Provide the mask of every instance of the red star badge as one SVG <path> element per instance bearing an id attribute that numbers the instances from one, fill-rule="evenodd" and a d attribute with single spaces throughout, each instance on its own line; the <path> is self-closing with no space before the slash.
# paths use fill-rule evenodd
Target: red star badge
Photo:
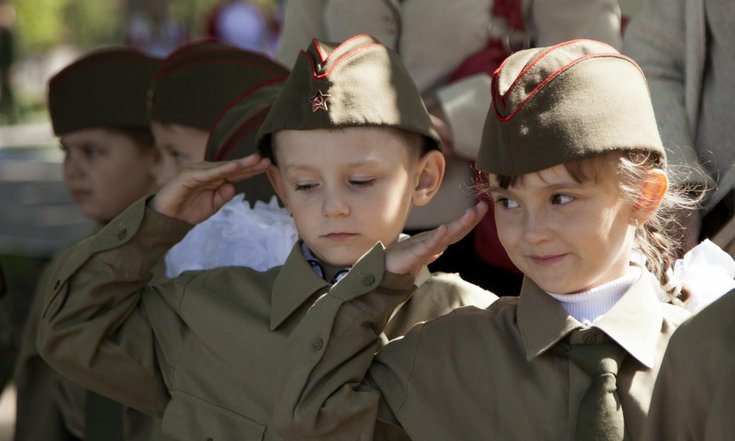
<path id="1" fill-rule="evenodd" d="M 323 110 L 328 111 L 327 99 L 330 95 L 325 94 L 320 90 L 318 90 L 317 94 L 309 98 L 309 102 L 311 103 L 312 107 L 312 112 L 315 112 L 319 110 Z"/>

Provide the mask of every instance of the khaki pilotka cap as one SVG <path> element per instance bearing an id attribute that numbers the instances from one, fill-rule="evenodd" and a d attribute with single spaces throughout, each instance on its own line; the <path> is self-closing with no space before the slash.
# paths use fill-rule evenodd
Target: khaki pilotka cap
<path id="1" fill-rule="evenodd" d="M 288 76 L 288 70 L 278 63 L 261 54 L 237 48 L 212 40 L 203 40 L 183 45 L 170 54 L 163 62 L 155 74 L 150 106 L 150 117 L 153 121 L 178 124 L 209 131 L 226 106 L 233 100 L 250 89 L 261 87 L 271 82 L 283 81 Z"/>
<path id="2" fill-rule="evenodd" d="M 494 73 L 492 83 L 492 103 L 486 119 L 477 165 L 480 170 L 502 176 L 514 176 L 542 170 L 560 164 L 613 150 L 653 151 L 665 164 L 665 152 L 659 135 L 646 80 L 642 71 L 636 63 L 607 44 L 590 40 L 573 40 L 550 47 L 519 51 L 508 57 Z"/>
<path id="3" fill-rule="evenodd" d="M 54 133 L 58 136 L 77 130 L 98 127 L 124 127 L 148 129 L 149 125 L 147 106 L 147 94 L 152 82 L 154 72 L 160 63 L 158 59 L 146 55 L 135 49 L 124 47 L 111 47 L 93 51 L 81 57 L 63 69 L 51 78 L 48 83 L 48 106 Z"/>
<path id="4" fill-rule="evenodd" d="M 257 152 L 256 143 L 256 134 L 266 117 L 276 97 L 283 88 L 284 80 L 249 90 L 231 103 L 212 128 L 207 144 L 205 157 L 206 161 L 222 161 L 238 159 Z M 238 193 L 245 193 L 245 198 L 252 206 L 257 200 L 269 202 L 275 193 L 266 175 L 261 174 L 234 184 Z"/>
<path id="5" fill-rule="evenodd" d="M 299 130 L 373 126 L 391 127 L 423 135 L 428 148 L 440 148 L 440 138 L 434 129 L 420 94 L 398 55 L 370 36 L 362 34 L 353 37 L 340 44 L 323 42 L 315 39 L 307 49 L 299 54 L 292 71 L 261 128 L 258 134 L 258 147 L 263 155 L 273 160 L 271 138 L 276 131 L 289 129 Z"/>

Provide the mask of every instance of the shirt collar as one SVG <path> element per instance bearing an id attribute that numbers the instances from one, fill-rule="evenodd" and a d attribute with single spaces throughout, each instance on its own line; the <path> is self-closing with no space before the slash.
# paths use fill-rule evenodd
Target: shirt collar
<path id="1" fill-rule="evenodd" d="M 294 246 L 291 252 L 276 276 L 273 284 L 270 320 L 270 327 L 272 331 L 278 327 L 297 309 L 313 295 L 320 291 L 326 291 L 331 285 L 316 274 L 302 253 L 300 240 Z"/>
<path id="2" fill-rule="evenodd" d="M 613 339 L 631 355 L 648 368 L 652 368 L 655 362 L 657 346 L 663 319 L 660 302 L 654 294 L 655 288 L 651 277 L 647 277 L 648 272 L 643 270 L 642 275 L 616 304 L 600 319 L 591 327 L 599 329 Z M 541 289 L 528 278 L 524 278 L 518 308 L 518 324 L 525 348 L 527 360 L 531 360 L 549 349 L 574 330 L 582 328 L 582 324 L 568 314 L 559 303 Z"/>

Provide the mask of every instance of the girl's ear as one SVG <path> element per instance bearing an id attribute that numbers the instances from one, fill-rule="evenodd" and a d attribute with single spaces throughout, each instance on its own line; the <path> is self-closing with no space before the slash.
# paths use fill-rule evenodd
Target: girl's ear
<path id="1" fill-rule="evenodd" d="M 266 172 L 269 180 L 277 195 L 284 205 L 285 208 L 290 211 L 288 205 L 288 201 L 285 190 L 285 184 L 277 166 L 271 164 Z"/>
<path id="2" fill-rule="evenodd" d="M 413 203 L 417 206 L 423 206 L 429 203 L 438 192 L 444 176 L 446 165 L 446 161 L 442 153 L 437 150 L 431 150 L 423 155 L 419 160 L 417 166 L 417 174 L 416 183 L 413 196 Z"/>
<path id="3" fill-rule="evenodd" d="M 653 216 L 660 205 L 668 189 L 669 182 L 666 173 L 662 170 L 658 169 L 654 169 L 648 172 L 647 178 L 640 187 L 640 194 L 633 208 L 633 220 L 641 224 L 645 223 L 649 218 Z"/>

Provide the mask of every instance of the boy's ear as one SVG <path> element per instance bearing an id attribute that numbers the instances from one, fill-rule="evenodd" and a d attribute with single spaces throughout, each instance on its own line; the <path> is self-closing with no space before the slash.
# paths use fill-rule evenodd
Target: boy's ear
<path id="1" fill-rule="evenodd" d="M 427 204 L 431 201 L 438 191 L 443 180 L 446 166 L 446 161 L 442 153 L 437 150 L 431 150 L 423 155 L 419 160 L 417 166 L 417 174 L 413 197 L 413 203 L 417 206 L 422 206 Z"/>
<path id="2" fill-rule="evenodd" d="M 269 180 L 278 197 L 281 201 L 286 209 L 288 210 L 288 201 L 284 189 L 284 184 L 282 176 L 279 171 L 277 166 L 271 164 L 266 172 Z"/>
<path id="3" fill-rule="evenodd" d="M 655 169 L 649 172 L 647 178 L 640 187 L 640 194 L 633 208 L 633 215 L 635 220 L 642 224 L 652 217 L 660 205 L 668 189 L 669 182 L 666 174 L 663 170 Z"/>

